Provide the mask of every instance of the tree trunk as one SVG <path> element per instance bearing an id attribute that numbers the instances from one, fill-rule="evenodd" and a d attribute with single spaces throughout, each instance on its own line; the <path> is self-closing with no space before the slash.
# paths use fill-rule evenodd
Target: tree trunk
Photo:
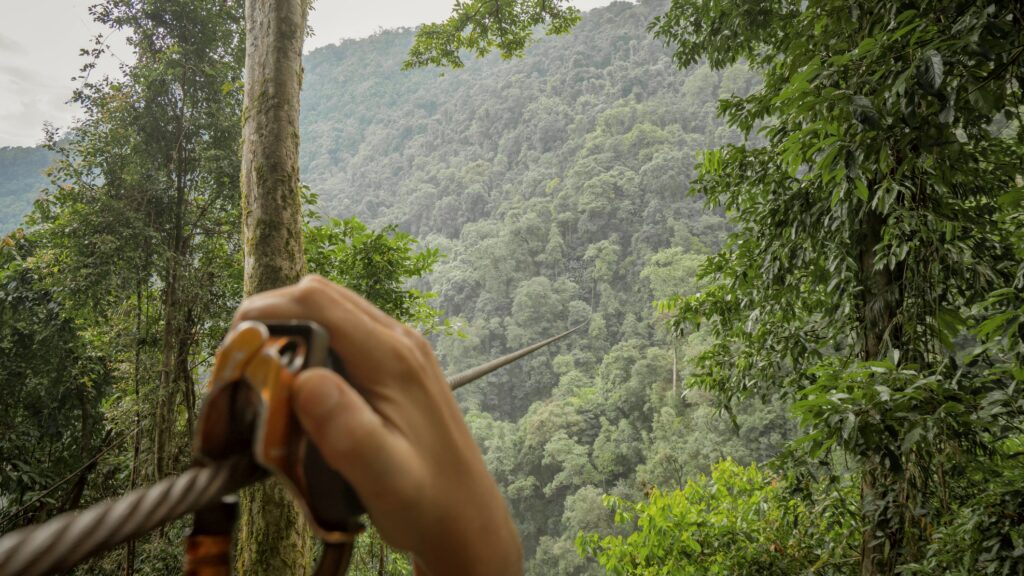
<path id="1" fill-rule="evenodd" d="M 103 439 L 101 445 L 96 446 L 88 456 L 89 463 L 79 471 L 69 491 L 65 496 L 64 501 L 59 508 L 61 513 L 79 509 L 90 477 L 97 467 L 99 462 L 99 458 L 110 443 L 113 436 L 113 430 L 108 430 Z"/>
<path id="2" fill-rule="evenodd" d="M 860 549 L 860 576 L 891 576 L 895 574 L 896 567 L 899 563 L 899 548 L 902 543 L 902 531 L 893 501 L 883 503 L 885 498 L 895 491 L 893 474 L 876 462 L 864 463 L 861 482 L 861 513 L 865 523 Z"/>
<path id="3" fill-rule="evenodd" d="M 677 353 L 678 345 L 674 337 L 672 340 L 672 388 L 673 398 L 677 398 Z"/>
<path id="4" fill-rule="evenodd" d="M 859 269 L 863 286 L 861 321 L 863 338 L 862 359 L 866 361 L 883 359 L 888 350 L 901 348 L 902 334 L 896 314 L 902 305 L 900 281 L 893 270 L 883 267 L 876 269 L 875 251 L 882 241 L 882 234 L 885 221 L 884 216 L 870 208 L 864 222 L 864 237 L 859 262 Z M 898 499 L 893 497 L 896 490 L 896 477 L 879 455 L 863 463 L 861 486 L 861 511 L 864 527 L 860 549 L 860 576 L 893 576 L 903 539 Z"/>
<path id="5" fill-rule="evenodd" d="M 186 183 L 187 165 L 187 155 L 184 145 L 186 137 L 185 104 L 182 100 L 178 107 L 176 135 L 176 145 L 171 155 L 169 167 L 174 186 L 174 207 L 171 220 L 164 273 L 164 322 L 161 343 L 161 362 L 155 437 L 155 470 L 157 478 L 163 478 L 168 472 L 171 459 L 171 445 L 176 422 L 175 413 L 180 383 L 178 361 L 181 351 L 180 347 L 181 335 L 185 330 L 183 326 L 184 309 L 182 311 L 183 265 L 187 258 L 187 242 L 184 228 L 188 201 L 188 187 Z M 184 82 L 180 84 L 184 94 Z"/>
<path id="6" fill-rule="evenodd" d="M 165 270 L 165 286 L 163 291 L 164 321 L 161 343 L 161 363 L 155 438 L 154 466 L 157 478 L 163 478 L 168 472 L 171 459 L 171 446 L 176 420 L 175 416 L 177 399 L 180 388 L 179 358 L 181 354 L 181 336 L 184 331 L 182 303 L 182 263 L 186 257 L 184 226 L 187 193 L 182 176 L 181 166 L 175 166 L 177 176 L 175 205 Z"/>
<path id="7" fill-rule="evenodd" d="M 133 367 L 133 382 L 135 405 L 135 412 L 134 416 L 135 428 L 133 438 L 132 461 L 129 485 L 129 491 L 136 489 L 139 477 L 142 429 L 141 406 L 142 402 L 140 393 L 141 381 L 142 352 L 144 339 L 142 331 L 143 325 L 143 303 L 144 287 L 143 280 L 140 276 L 136 283 L 135 308 L 134 358 Z M 123 576 L 134 576 L 136 551 L 136 540 L 132 539 L 127 542 L 124 560 Z"/>
<path id="8" fill-rule="evenodd" d="M 169 273 L 163 296 L 164 309 L 163 328 L 161 340 L 161 359 L 159 377 L 159 387 L 157 391 L 157 402 L 156 419 L 153 432 L 154 437 L 153 471 L 156 479 L 162 478 L 166 475 L 170 440 L 174 417 L 174 401 L 173 396 L 176 391 L 173 375 L 175 371 L 174 360 L 176 353 L 175 325 L 177 321 L 175 311 L 177 304 L 177 290 L 176 271 L 170 262 L 174 257 L 168 256 Z"/>
<path id="9" fill-rule="evenodd" d="M 244 264 L 244 288 L 247 295 L 291 284 L 299 280 L 304 272 L 299 179 L 298 175 L 299 99 L 302 75 L 301 56 L 308 7 L 306 0 L 246 0 L 246 39 L 245 88 L 242 136 L 242 205 Z M 303 574 L 309 559 L 304 528 L 298 511 L 278 483 L 269 482 L 242 491 L 236 573 L 256 576 Z"/>
<path id="10" fill-rule="evenodd" d="M 180 383 L 182 394 L 182 402 L 185 413 L 186 423 L 186 437 L 190 442 L 194 435 L 196 411 L 196 401 L 195 394 L 196 388 L 191 365 L 191 354 L 195 336 L 196 319 L 192 302 L 188 302 L 182 328 L 178 335 L 178 352 L 175 364 L 176 382 Z"/>
<path id="11" fill-rule="evenodd" d="M 306 0 L 246 0 L 246 33 L 245 94 L 243 116 L 242 188 L 244 193 L 242 209 L 245 275 L 245 293 L 250 294 L 294 283 L 301 277 L 304 271 L 298 162 L 299 126 L 299 96 L 302 78 L 301 55 L 307 12 Z"/>

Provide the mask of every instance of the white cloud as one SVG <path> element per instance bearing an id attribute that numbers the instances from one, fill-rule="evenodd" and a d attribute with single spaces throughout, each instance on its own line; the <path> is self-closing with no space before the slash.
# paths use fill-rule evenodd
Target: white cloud
<path id="1" fill-rule="evenodd" d="M 12 39 L 0 33 L 0 52 L 12 54 L 22 53 L 24 51 L 23 47 Z"/>
<path id="2" fill-rule="evenodd" d="M 77 112 L 76 108 L 67 103 L 75 86 L 71 78 L 76 75 L 83 61 L 78 49 L 89 46 L 94 35 L 107 32 L 103 27 L 91 21 L 87 8 L 96 0 L 3 0 L 3 17 L 0 21 L 0 146 L 37 144 L 41 140 L 43 122 L 50 122 L 61 127 L 69 125 Z M 307 50 L 343 39 L 367 37 L 379 29 L 416 25 L 445 18 L 450 12 L 454 0 L 318 0 L 309 20 L 315 35 L 306 41 Z M 116 33 L 107 38 L 121 58 L 128 58 L 122 39 Z M 94 74 L 116 74 L 118 61 L 109 57 Z M 611 0 L 578 0 L 574 3 L 583 10 L 607 4 Z"/>
<path id="3" fill-rule="evenodd" d="M 33 145 L 41 142 L 43 122 L 51 122 L 59 126 L 68 126 L 77 110 L 67 103 L 75 86 L 71 78 L 77 74 L 83 61 L 78 49 L 88 46 L 92 37 L 106 29 L 90 20 L 87 9 L 93 0 L 3 0 L 3 18 L 0 22 L 0 145 Z M 115 74 L 118 62 L 112 59 L 103 64 L 98 73 Z M 110 40 L 117 49 L 124 51 L 115 35 Z"/>

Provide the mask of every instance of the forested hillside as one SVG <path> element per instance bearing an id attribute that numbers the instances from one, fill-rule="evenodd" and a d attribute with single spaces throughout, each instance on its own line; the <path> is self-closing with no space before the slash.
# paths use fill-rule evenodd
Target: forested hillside
<path id="1" fill-rule="evenodd" d="M 21 147 L 1 147 L 0 152 L 0 234 L 5 234 L 14 230 L 32 207 L 32 203 L 42 189 L 48 182 L 43 173 L 53 156 L 41 148 Z"/>
<path id="2" fill-rule="evenodd" d="M 307 229 L 309 267 L 359 290 L 402 318 L 429 329 L 436 315 L 419 295 L 378 289 L 383 277 L 410 278 L 434 271 L 417 282 L 461 335 L 434 335 L 439 354 L 448 371 L 463 369 L 585 322 L 579 333 L 458 393 L 467 419 L 517 518 L 532 574 L 581 574 L 600 569 L 576 549 L 578 532 L 610 532 L 613 514 L 601 503 L 604 493 L 637 500 L 651 487 L 676 488 L 724 457 L 747 463 L 771 458 L 792 431 L 779 407 L 752 402 L 735 405 L 732 422 L 707 394 L 684 387 L 688 360 L 702 345 L 699 339 L 673 338 L 653 302 L 698 289 L 694 276 L 703 259 L 722 247 L 728 224 L 721 213 L 708 212 L 687 191 L 700 150 L 741 139 L 714 117 L 718 98 L 752 91 L 759 79 L 741 66 L 717 73 L 703 66 L 677 71 L 668 48 L 651 38 L 645 26 L 667 3 L 618 4 L 588 13 L 570 36 L 538 39 L 521 60 L 482 59 L 457 72 L 400 71 L 415 33 L 399 29 L 307 54 L 302 114 L 302 174 L 326 217 L 360 217 L 381 234 L 355 221 L 329 222 Z M 202 42 L 238 42 L 229 8 L 178 23 L 137 48 L 144 55 L 198 26 L 205 31 L 194 47 L 163 62 L 139 59 L 123 83 L 98 82 L 78 94 L 86 116 L 58 144 L 68 161 L 58 162 L 51 191 L 36 211 L 36 228 L 6 252 L 5 350 L 33 339 L 30 327 L 46 324 L 69 363 L 59 372 L 47 371 L 42 357 L 5 365 L 4 387 L 30 382 L 6 408 L 20 435 L 4 440 L 4 454 L 27 453 L 0 477 L 19 524 L 166 474 L 184 464 L 196 405 L 195 378 L 238 296 L 238 238 L 229 225 L 238 214 L 227 200 L 233 197 L 238 90 L 222 89 L 239 71 L 238 52 L 208 53 Z M 48 412 L 87 433 L 65 448 L 56 448 L 68 431 L 32 425 L 35 402 L 45 402 L 48 387 L 67 377 L 93 382 Z M 68 501 L 32 500 L 50 483 L 102 450 L 113 438 L 134 439 L 79 477 L 81 485 Z M 173 539 L 158 537 L 94 565 L 99 572 L 142 561 L 155 570 L 172 562 Z M 194 100 L 163 117 L 146 101 L 177 98 L 159 78 L 189 62 L 218 74 L 181 80 Z M 160 30 L 151 14 L 126 7 L 110 24 Z M 387 227 L 394 224 L 434 251 L 411 257 L 412 239 Z M 169 153 L 175 141 L 185 142 L 188 157 Z M 52 445 L 48 456 L 25 447 Z M 391 555 L 392 571 L 408 565 Z M 30 207 L 12 207 L 15 218 Z"/>
<path id="3" fill-rule="evenodd" d="M 612 514 L 600 504 L 604 493 L 637 499 L 651 486 L 675 488 L 723 457 L 746 463 L 769 459 L 787 436 L 787 425 L 775 407 L 744 404 L 735 428 L 706 395 L 682 387 L 688 359 L 701 343 L 669 337 L 652 302 L 698 289 L 693 277 L 704 258 L 722 247 L 727 225 L 721 214 L 703 212 L 700 198 L 686 195 L 701 150 L 741 140 L 714 115 L 718 98 L 748 94 L 759 78 L 740 66 L 716 73 L 701 65 L 677 71 L 669 49 L 648 35 L 646 26 L 668 3 L 650 2 L 640 5 L 621 3 L 589 12 L 570 36 L 539 38 L 521 60 L 503 61 L 495 55 L 441 75 L 437 70 L 399 71 L 413 40 L 413 31 L 394 31 L 313 51 L 307 56 L 302 115 L 302 174 L 331 215 L 355 215 L 380 224 L 395 223 L 447 255 L 428 278 L 440 306 L 467 336 L 437 341 L 444 364 L 459 370 L 587 321 L 580 335 L 503 370 L 459 394 L 475 433 L 514 510 L 526 544 L 532 575 L 593 572 L 580 558 L 574 543 L 578 531 L 608 531 Z"/>
<path id="4" fill-rule="evenodd" d="M 126 39 L 135 56 L 118 79 L 84 76 L 71 101 L 83 111 L 72 127 L 48 133 L 47 149 L 0 149 L 0 532 L 21 528 L 151 483 L 191 466 L 203 384 L 253 271 L 254 229 L 273 230 L 292 255 L 270 257 L 298 279 L 303 245 L 306 269 L 344 285 L 428 335 L 447 373 L 455 373 L 577 326 L 575 334 L 456 392 L 465 419 L 516 520 L 529 576 L 598 574 L 895 576 L 1024 574 L 1024 132 L 1024 14 L 1014 2 L 826 0 L 751 4 L 745 0 L 643 0 L 577 13 L 566 0 L 468 0 L 455 4 L 450 20 L 320 48 L 304 56 L 299 187 L 292 152 L 262 165 L 243 149 L 294 139 L 294 98 L 263 114 L 242 105 L 261 90 L 243 84 L 246 48 L 244 7 L 264 0 L 100 0 L 91 17 Z M 246 493 L 235 559 L 239 573 L 308 574 L 315 547 L 282 497 L 270 490 Z M 322 409 L 320 420 L 378 433 L 419 416 L 457 413 L 417 334 L 391 324 L 413 368 L 381 382 L 404 385 L 429 370 L 445 407 L 386 420 L 386 402 L 414 402 L 416 395 L 363 386 L 365 403 L 333 374 L 334 405 L 370 418 L 339 419 Z M 75 574 L 164 574 L 180 571 L 187 522 L 178 520 L 79 566 Z M 446 474 L 418 476 L 435 490 L 482 478 L 503 551 L 518 554 L 513 529 L 462 427 L 451 459 L 426 457 Z M 410 575 L 414 558 L 388 548 L 372 525 L 357 541 L 351 574 Z M 327 290 L 346 319 L 388 320 L 348 293 L 314 280 L 297 288 L 300 309 Z M 442 526 L 419 544 L 480 539 Z M 276 119 L 277 141 L 249 131 L 251 119 Z M 297 70 L 302 25 L 290 37 L 286 70 Z M 369 442 L 335 450 L 347 464 L 364 457 Z M 405 496 L 431 503 L 431 492 L 404 484 Z M 376 496 L 405 511 L 384 481 Z M 548 26 L 564 35 L 538 36 L 520 53 L 521 42 Z M 281 191 L 277 210 L 252 207 Z M 303 12 L 301 0 L 279 0 L 277 6 Z M 102 41 L 84 55 L 108 59 Z M 291 227 L 265 222 L 288 211 Z M 470 474 L 451 473 L 471 460 Z"/>

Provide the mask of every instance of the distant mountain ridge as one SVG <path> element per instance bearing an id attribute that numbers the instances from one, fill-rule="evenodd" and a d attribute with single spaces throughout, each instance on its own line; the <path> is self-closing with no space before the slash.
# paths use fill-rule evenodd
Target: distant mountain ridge
<path id="1" fill-rule="evenodd" d="M 48 182 L 43 172 L 52 160 L 52 153 L 38 147 L 0 147 L 0 235 L 6 234 L 16 229 L 30 209 L 39 192 Z"/>
<path id="2" fill-rule="evenodd" d="M 626 248 L 639 233 L 649 245 L 631 256 L 638 260 L 673 243 L 675 222 L 702 220 L 699 202 L 684 195 L 700 150 L 742 139 L 737 131 L 724 127 L 716 117 L 717 100 L 724 95 L 749 92 L 759 83 L 757 76 L 740 67 L 717 73 L 701 66 L 680 72 L 671 58 L 671 50 L 648 34 L 647 25 L 667 8 L 667 0 L 647 0 L 641 3 L 617 2 L 588 12 L 568 36 L 538 36 L 523 58 L 505 61 L 494 55 L 481 59 L 468 59 L 465 69 L 400 71 L 415 31 L 395 30 L 316 49 L 305 57 L 300 158 L 302 179 L 320 196 L 322 208 L 333 217 L 357 216 L 373 224 L 394 224 L 443 248 L 458 245 L 465 232 L 518 213 L 538 214 L 544 242 L 563 241 L 562 264 L 550 266 L 548 273 L 559 275 L 582 261 L 592 244 L 615 237 Z M 475 295 L 449 293 L 453 286 L 439 286 L 446 310 L 460 314 Z"/>
<path id="3" fill-rule="evenodd" d="M 508 195 L 499 192 L 524 193 L 523 175 L 542 164 L 551 178 L 579 152 L 576 134 L 593 130 L 600 115 L 622 103 L 666 100 L 661 124 L 675 123 L 703 131 L 714 122 L 717 76 L 707 88 L 715 91 L 686 102 L 685 75 L 675 68 L 668 48 L 651 38 L 645 29 L 653 17 L 664 12 L 667 2 L 656 0 L 638 4 L 619 2 L 590 11 L 571 34 L 559 37 L 538 37 L 521 60 L 503 61 L 494 54 L 482 60 L 469 59 L 465 69 L 450 71 L 433 69 L 402 72 L 400 68 L 415 33 L 411 30 L 386 31 L 366 39 L 319 48 L 306 56 L 302 109 L 301 177 L 321 195 L 332 213 L 400 223 L 414 232 L 439 232 L 452 237 L 479 213 L 451 215 L 447 200 L 466 189 L 441 172 L 484 161 L 496 190 L 476 200 L 492 212 Z"/>

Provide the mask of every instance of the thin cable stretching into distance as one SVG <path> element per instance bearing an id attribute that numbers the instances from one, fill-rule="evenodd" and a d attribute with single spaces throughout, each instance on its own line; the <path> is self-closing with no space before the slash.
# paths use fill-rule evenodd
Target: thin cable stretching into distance
<path id="1" fill-rule="evenodd" d="M 457 374 L 448 378 L 448 383 L 453 391 L 519 359 L 535 351 L 553 343 L 575 332 L 587 323 L 583 323 L 565 332 L 489 362 Z"/>

